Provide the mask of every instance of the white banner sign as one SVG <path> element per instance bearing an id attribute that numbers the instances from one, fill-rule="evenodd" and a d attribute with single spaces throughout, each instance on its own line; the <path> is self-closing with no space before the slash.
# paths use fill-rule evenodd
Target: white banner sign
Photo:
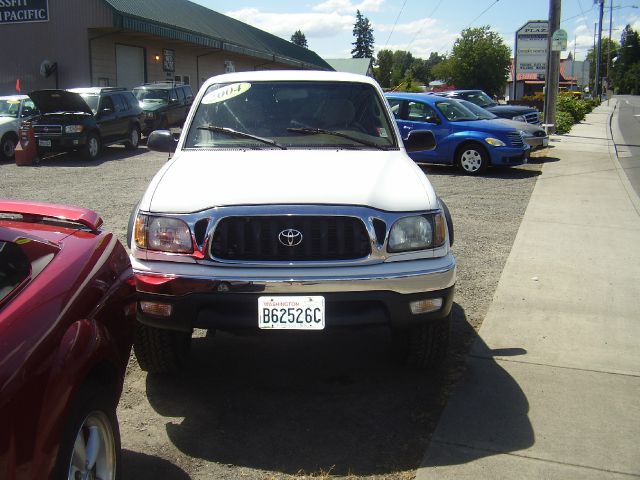
<path id="1" fill-rule="evenodd" d="M 516 33 L 515 49 L 516 63 L 516 75 L 526 73 L 543 74 L 546 72 L 547 54 L 547 44 L 549 32 L 548 25 L 548 21 L 530 21 L 522 27 Z"/>

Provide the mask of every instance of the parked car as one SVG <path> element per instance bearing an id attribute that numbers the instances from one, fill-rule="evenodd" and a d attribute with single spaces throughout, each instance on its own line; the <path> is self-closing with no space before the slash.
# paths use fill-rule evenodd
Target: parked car
<path id="1" fill-rule="evenodd" d="M 130 353 L 135 315 L 135 290 L 130 263 L 125 249 L 112 234 L 100 230 L 101 218 L 91 210 L 67 206 L 0 199 L 0 426 L 0 471 L 4 480 L 96 478 L 114 480 L 118 474 L 120 444 L 116 410 Z"/>
<path id="2" fill-rule="evenodd" d="M 502 105 L 493 100 L 491 97 L 481 90 L 454 90 L 437 93 L 436 95 L 465 100 L 469 101 L 489 111 L 499 117 L 538 125 L 541 123 L 539 113 L 537 109 L 531 107 L 518 105 Z"/>
<path id="3" fill-rule="evenodd" d="M 182 126 L 187 116 L 190 107 L 193 102 L 193 93 L 190 85 L 186 85 L 178 82 L 154 82 L 137 87 L 133 89 L 133 93 L 139 101 L 140 105 L 144 112 L 144 120 L 142 132 L 146 136 L 152 131 L 158 129 L 167 129 L 172 126 Z"/>
<path id="4" fill-rule="evenodd" d="M 176 152 L 151 182 L 130 220 L 131 257 L 139 296 L 138 319 L 134 347 L 140 366 L 147 371 L 176 371 L 186 364 L 193 328 L 275 334 L 273 330 L 317 332 L 329 328 L 389 326 L 398 357 L 416 367 L 432 367 L 441 362 L 447 349 L 457 266 L 449 245 L 453 238 L 451 217 L 421 169 L 406 154 L 406 150 L 434 148 L 434 136 L 429 132 L 415 132 L 403 143 L 378 83 L 368 77 L 340 72 L 292 71 L 250 71 L 216 76 L 203 83 L 178 141 L 167 131 L 153 131 L 147 142 L 151 150 Z"/>
<path id="5" fill-rule="evenodd" d="M 418 130 L 430 130 L 436 137 L 437 149 L 422 151 L 415 151 L 409 154 L 414 161 L 418 162 L 452 164 L 458 167 L 466 174 L 480 174 L 490 166 L 513 166 L 527 163 L 531 148 L 525 143 L 519 130 L 487 120 L 481 120 L 457 100 L 433 95 L 410 93 L 386 93 L 386 97 L 393 111 L 400 130 L 405 138 L 412 132 Z"/>
<path id="6" fill-rule="evenodd" d="M 514 128 L 520 131 L 525 142 L 534 150 L 548 146 L 549 137 L 544 129 L 537 125 L 519 121 L 505 119 L 499 117 L 471 102 L 464 100 L 458 100 L 481 120 L 491 120 Z"/>
<path id="7" fill-rule="evenodd" d="M 18 140 L 20 121 L 29 119 L 32 116 L 38 113 L 31 99 L 26 95 L 11 95 L 7 96 L 0 96 L 0 159 L 7 161 L 13 161 L 15 157 L 15 150 Z"/>
<path id="8" fill-rule="evenodd" d="M 42 155 L 51 152 L 69 152 L 78 151 L 87 159 L 96 159 L 104 146 L 122 143 L 129 149 L 136 149 L 139 143 L 142 126 L 142 111 L 138 102 L 131 92 L 123 88 L 109 87 L 91 87 L 65 90 L 39 90 L 28 93 L 42 115 L 32 118 L 32 124 L 37 144 L 38 153 Z"/>

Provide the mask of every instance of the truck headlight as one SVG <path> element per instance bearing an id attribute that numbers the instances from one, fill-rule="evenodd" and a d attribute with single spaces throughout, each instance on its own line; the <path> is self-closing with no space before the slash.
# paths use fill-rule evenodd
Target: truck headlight
<path id="1" fill-rule="evenodd" d="M 512 116 L 512 120 L 522 122 L 526 122 L 526 118 L 522 115 L 518 115 L 513 117 Z"/>
<path id="2" fill-rule="evenodd" d="M 136 219 L 134 231 L 134 239 L 137 247 L 172 253 L 191 253 L 193 248 L 190 229 L 186 223 L 179 219 L 167 217 L 155 217 L 142 214 L 139 214 Z"/>
<path id="3" fill-rule="evenodd" d="M 489 137 L 484 140 L 489 144 L 495 147 L 502 147 L 506 145 L 504 142 L 498 139 L 491 137 Z"/>
<path id="4" fill-rule="evenodd" d="M 395 222 L 392 227 L 389 235 L 388 250 L 391 253 L 420 250 L 437 247 L 444 243 L 446 235 L 446 224 L 443 213 L 439 213 L 432 215 L 425 215 L 406 217 L 400 219 Z"/>
<path id="5" fill-rule="evenodd" d="M 83 125 L 66 125 L 64 129 L 65 133 L 80 133 L 83 131 L 84 127 Z"/>

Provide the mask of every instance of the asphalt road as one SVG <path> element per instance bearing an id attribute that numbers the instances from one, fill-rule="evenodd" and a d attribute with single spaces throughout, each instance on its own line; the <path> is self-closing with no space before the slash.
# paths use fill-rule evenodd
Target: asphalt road
<path id="1" fill-rule="evenodd" d="M 248 479 L 331 478 L 403 480 L 413 478 L 448 395 L 464 373 L 464 358 L 484 318 L 543 163 L 558 161 L 550 147 L 543 158 L 534 158 L 529 166 L 491 170 L 478 177 L 463 176 L 450 166 L 423 167 L 437 191 L 450 207 L 456 229 L 454 251 L 458 264 L 451 349 L 442 372 L 412 372 L 390 361 L 389 333 L 384 329 L 312 336 L 279 336 L 270 340 L 225 335 L 205 336 L 202 331 L 194 341 L 192 366 L 181 376 L 169 377 L 146 375 L 132 355 L 118 412 L 122 436 L 124 480 Z M 105 220 L 104 228 L 115 232 L 123 242 L 129 214 L 155 173 L 166 162 L 167 155 L 148 151 L 144 146 L 133 152 L 118 146 L 108 148 L 100 159 L 90 162 L 69 154 L 42 161 L 39 165 L 27 168 L 0 161 L 0 196 L 81 205 L 97 210 Z M 242 179 L 235 179 L 241 189 Z"/>
<path id="2" fill-rule="evenodd" d="M 617 96 L 618 102 L 618 107 L 612 121 L 618 127 L 612 129 L 614 142 L 616 146 L 619 161 L 636 193 L 640 196 L 640 96 L 635 96 L 626 95 L 622 96 Z"/>

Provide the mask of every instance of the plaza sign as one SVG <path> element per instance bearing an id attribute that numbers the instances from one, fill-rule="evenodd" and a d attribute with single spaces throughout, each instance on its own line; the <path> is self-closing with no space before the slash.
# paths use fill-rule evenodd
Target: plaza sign
<path id="1" fill-rule="evenodd" d="M 533 20 L 528 22 L 516 32 L 515 45 L 515 67 L 516 75 L 529 73 L 538 74 L 545 74 L 547 61 L 547 45 L 549 32 L 548 21 L 544 20 Z"/>
<path id="2" fill-rule="evenodd" d="M 37 22 L 45 22 L 49 21 L 49 15 L 48 0 L 0 0 L 0 24 L 30 23 Z"/>

